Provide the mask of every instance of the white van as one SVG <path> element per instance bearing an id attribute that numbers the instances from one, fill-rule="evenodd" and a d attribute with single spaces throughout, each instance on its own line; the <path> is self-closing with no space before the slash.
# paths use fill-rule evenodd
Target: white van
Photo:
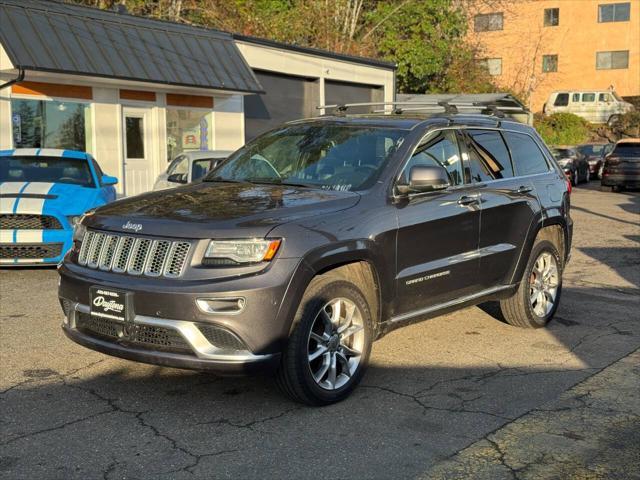
<path id="1" fill-rule="evenodd" d="M 543 108 L 543 112 L 548 115 L 555 113 L 564 112 L 571 113 L 579 116 L 592 123 L 607 123 L 611 126 L 618 121 L 620 115 L 633 110 L 633 105 L 623 100 L 615 91 L 609 90 L 587 90 L 583 91 L 559 91 L 551 93 Z"/>

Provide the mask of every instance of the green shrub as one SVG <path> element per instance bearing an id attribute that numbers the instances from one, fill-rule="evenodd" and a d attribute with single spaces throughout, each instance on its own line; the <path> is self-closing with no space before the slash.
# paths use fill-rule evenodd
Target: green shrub
<path id="1" fill-rule="evenodd" d="M 640 137 L 640 110 L 634 110 L 623 115 L 622 114 L 618 123 L 614 126 L 614 130 L 615 130 L 619 137 L 627 136 L 632 137 Z"/>
<path id="2" fill-rule="evenodd" d="M 548 145 L 575 145 L 583 143 L 588 139 L 590 132 L 589 123 L 580 117 L 570 113 L 556 113 L 549 116 L 544 116 L 540 114 L 535 115 L 534 126 Z"/>

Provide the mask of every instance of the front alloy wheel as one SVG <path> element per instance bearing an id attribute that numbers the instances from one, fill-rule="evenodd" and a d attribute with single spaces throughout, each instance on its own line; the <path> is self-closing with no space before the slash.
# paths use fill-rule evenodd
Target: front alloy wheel
<path id="1" fill-rule="evenodd" d="M 307 288 L 298 308 L 288 343 L 282 354 L 281 364 L 276 377 L 279 386 L 283 392 L 295 400 L 311 405 L 326 405 L 340 401 L 347 397 L 360 381 L 366 369 L 374 334 L 371 308 L 365 296 L 356 284 L 335 273 L 329 272 L 313 279 Z"/>
<path id="2" fill-rule="evenodd" d="M 327 390 L 339 389 L 348 383 L 359 366 L 365 340 L 362 314 L 355 303 L 345 298 L 336 298 L 324 305 L 317 314 L 309 334 L 307 344 L 309 368 L 316 383 L 321 387 Z"/>

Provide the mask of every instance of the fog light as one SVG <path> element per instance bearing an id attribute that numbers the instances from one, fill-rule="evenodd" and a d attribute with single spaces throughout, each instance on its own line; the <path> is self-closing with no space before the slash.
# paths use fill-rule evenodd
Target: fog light
<path id="1" fill-rule="evenodd" d="M 198 307 L 202 312 L 212 314 L 237 314 L 243 311 L 246 301 L 244 297 L 234 297 L 230 298 L 200 298 L 195 301 Z"/>

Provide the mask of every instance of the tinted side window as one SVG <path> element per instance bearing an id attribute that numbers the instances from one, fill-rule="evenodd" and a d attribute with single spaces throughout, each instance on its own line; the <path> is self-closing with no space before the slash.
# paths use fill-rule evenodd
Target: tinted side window
<path id="1" fill-rule="evenodd" d="M 468 130 L 467 132 L 470 136 L 473 148 L 476 150 L 482 162 L 492 177 L 496 179 L 513 177 L 514 175 L 509 153 L 500 133 L 492 130 Z"/>
<path id="2" fill-rule="evenodd" d="M 529 175 L 547 172 L 549 168 L 545 159 L 540 149 L 535 142 L 529 135 L 511 132 L 503 132 L 512 156 L 515 168 L 515 172 L 517 176 Z"/>
<path id="3" fill-rule="evenodd" d="M 455 131 L 451 130 L 444 130 L 439 132 L 434 136 L 430 136 L 418 147 L 406 166 L 404 171 L 405 181 L 409 181 L 407 177 L 410 171 L 413 166 L 440 166 L 445 168 L 449 174 L 451 185 L 462 185 L 462 171 L 461 158 L 456 136 Z"/>
<path id="4" fill-rule="evenodd" d="M 554 102 L 554 106 L 567 106 L 569 102 L 569 94 L 567 93 L 558 93 Z"/>

